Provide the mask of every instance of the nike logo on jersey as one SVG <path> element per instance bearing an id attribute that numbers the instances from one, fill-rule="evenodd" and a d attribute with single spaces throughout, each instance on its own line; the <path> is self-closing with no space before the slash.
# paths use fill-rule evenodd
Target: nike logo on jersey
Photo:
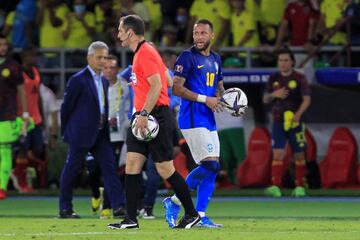
<path id="1" fill-rule="evenodd" d="M 203 65 L 197 65 L 197 68 L 200 69 L 205 66 Z"/>

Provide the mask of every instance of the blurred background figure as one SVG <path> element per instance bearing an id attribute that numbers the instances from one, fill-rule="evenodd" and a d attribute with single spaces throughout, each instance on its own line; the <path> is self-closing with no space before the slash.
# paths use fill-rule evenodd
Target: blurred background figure
<path id="1" fill-rule="evenodd" d="M 0 115 L 0 200 L 6 199 L 7 195 L 8 180 L 9 180 L 12 168 L 12 144 L 17 141 L 19 136 L 22 135 L 21 139 L 25 138 L 27 129 L 27 125 L 29 122 L 29 114 L 27 106 L 23 83 L 23 79 L 21 75 L 21 68 L 12 58 L 8 56 L 8 51 L 9 47 L 5 36 L 0 34 L 0 110 L 1 108 Z M 22 119 L 17 117 L 19 113 L 24 118 Z M 20 103 L 16 102 L 19 97 Z M 18 109 L 20 105 L 22 109 Z"/>
<path id="2" fill-rule="evenodd" d="M 65 26 L 63 29 L 63 36 L 65 40 L 64 46 L 65 48 L 84 49 L 88 47 L 92 41 L 92 38 L 95 33 L 95 14 L 87 10 L 87 0 L 74 0 L 71 11 L 67 13 L 66 18 Z M 86 64 L 85 60 L 85 53 L 81 52 L 74 52 L 77 54 L 72 54 L 66 58 L 66 67 L 81 67 Z"/>
<path id="3" fill-rule="evenodd" d="M 24 86 L 27 103 L 27 108 L 32 119 L 34 120 L 35 128 L 28 133 L 25 142 L 19 144 L 19 150 L 16 157 L 15 167 L 12 173 L 16 176 L 19 187 L 19 191 L 25 193 L 30 193 L 34 191 L 31 185 L 31 183 L 27 182 L 27 177 L 28 171 L 32 171 L 29 167 L 36 170 L 39 182 L 38 181 L 37 186 L 45 187 L 47 184 L 46 174 L 47 170 L 47 160 L 44 147 L 43 128 L 43 119 L 41 115 L 41 109 L 40 90 L 41 78 L 39 70 L 37 66 L 37 49 L 34 47 L 27 47 L 21 52 L 22 68 L 22 77 L 24 80 Z"/>
<path id="4" fill-rule="evenodd" d="M 192 36 L 193 28 L 192 28 L 196 20 L 203 19 L 207 19 L 213 23 L 215 37 L 213 45 L 216 47 L 225 46 L 228 44 L 228 38 L 230 18 L 230 8 L 229 4 L 225 1 L 219 0 L 195 0 L 191 6 L 190 11 L 190 20 L 188 23 L 188 27 L 186 37 L 186 43 L 191 45 L 192 40 Z"/>

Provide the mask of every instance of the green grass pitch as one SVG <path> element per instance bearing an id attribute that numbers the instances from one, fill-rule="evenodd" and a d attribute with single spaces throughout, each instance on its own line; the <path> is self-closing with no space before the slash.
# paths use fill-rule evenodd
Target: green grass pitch
<path id="1" fill-rule="evenodd" d="M 141 240 L 164 239 L 194 240 L 247 239 L 302 239 L 306 240 L 315 239 L 360 239 L 360 200 L 353 198 L 349 201 L 338 198 L 325 201 L 321 198 L 298 200 L 273 200 L 266 198 L 244 198 L 237 201 L 233 198 L 216 198 L 210 205 L 208 214 L 216 222 L 224 224 L 224 229 L 194 229 L 176 230 L 168 228 L 163 217 L 163 210 L 160 202 L 157 203 L 154 211 L 156 216 L 156 220 L 139 220 L 140 229 L 134 230 L 111 230 L 106 228 L 107 224 L 118 220 L 101 220 L 90 212 L 89 198 L 77 198 L 74 202 L 75 210 L 81 215 L 83 219 L 73 220 L 56 219 L 58 202 L 56 197 L 11 197 L 4 201 L 0 201 L 0 239 L 115 239 L 137 239 Z"/>

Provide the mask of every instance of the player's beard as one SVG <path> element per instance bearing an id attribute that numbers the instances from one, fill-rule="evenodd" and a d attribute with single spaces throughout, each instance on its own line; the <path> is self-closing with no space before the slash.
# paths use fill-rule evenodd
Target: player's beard
<path id="1" fill-rule="evenodd" d="M 202 51 L 207 50 L 210 46 L 210 40 L 209 40 L 204 43 L 202 48 L 198 48 L 196 43 L 195 42 L 195 47 L 198 51 Z"/>

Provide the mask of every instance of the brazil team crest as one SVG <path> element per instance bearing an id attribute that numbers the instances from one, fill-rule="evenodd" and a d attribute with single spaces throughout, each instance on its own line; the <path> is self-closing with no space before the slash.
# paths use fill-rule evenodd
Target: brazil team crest
<path id="1" fill-rule="evenodd" d="M 216 61 L 214 64 L 216 72 L 217 73 L 218 73 L 219 67 L 218 63 Z"/>

